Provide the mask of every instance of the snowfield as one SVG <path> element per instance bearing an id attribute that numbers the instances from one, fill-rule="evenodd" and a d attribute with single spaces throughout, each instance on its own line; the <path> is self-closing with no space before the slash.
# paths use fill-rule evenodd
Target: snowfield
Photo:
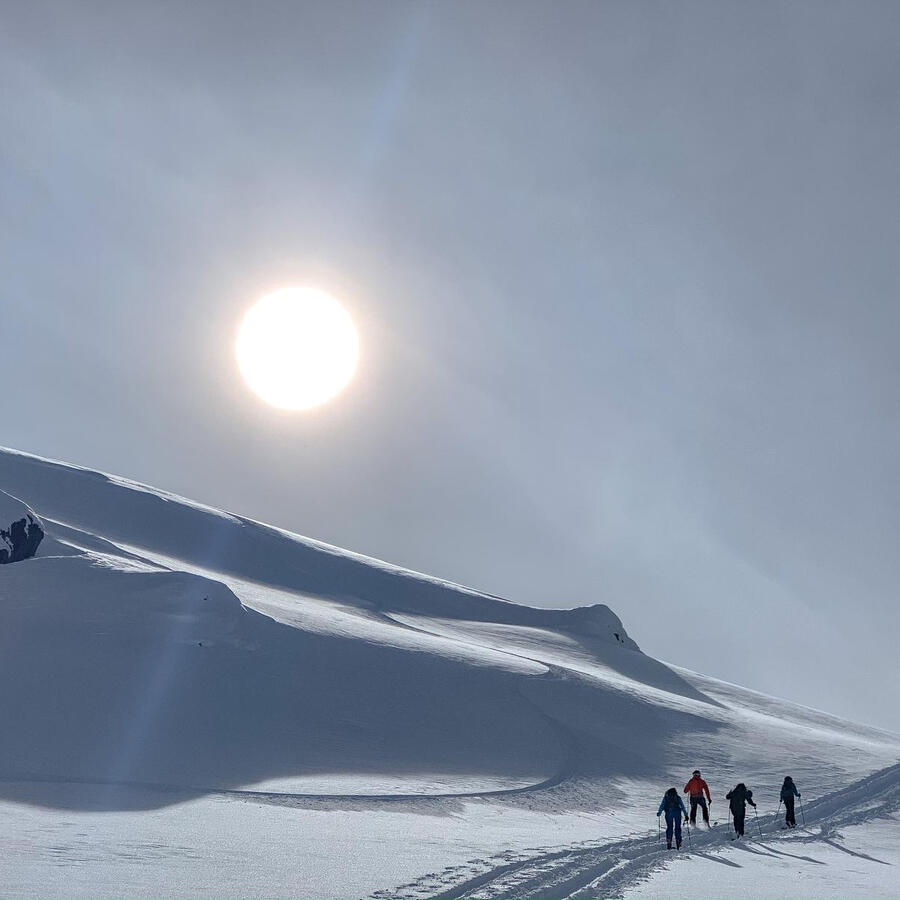
<path id="1" fill-rule="evenodd" d="M 0 489 L 34 509 L 47 532 L 35 558 L 0 566 L 0 823 L 6 855 L 0 893 L 7 897 L 629 897 L 896 897 L 900 839 L 900 737 L 679 669 L 642 654 L 614 611 L 590 598 L 573 611 L 529 608 L 360 556 L 123 479 L 10 451 L 0 451 Z M 713 790 L 713 829 L 695 831 L 679 855 L 659 848 L 655 813 L 664 788 L 683 785 L 698 766 Z M 730 842 L 724 793 L 740 780 L 750 785 L 760 806 L 759 826 L 751 816 L 746 843 Z M 779 832 L 774 814 L 783 775 L 791 774 L 803 794 L 805 827 Z M 615 601 L 627 619 L 628 599 Z"/>

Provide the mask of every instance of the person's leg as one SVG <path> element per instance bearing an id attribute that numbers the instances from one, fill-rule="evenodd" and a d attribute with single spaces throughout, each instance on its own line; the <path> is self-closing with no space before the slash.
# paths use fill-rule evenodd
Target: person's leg
<path id="1" fill-rule="evenodd" d="M 735 828 L 737 832 L 740 836 L 744 836 L 744 823 L 746 811 L 742 811 L 735 814 Z"/>
<path id="2" fill-rule="evenodd" d="M 786 818 L 786 825 L 793 828 L 796 824 L 794 804 L 794 796 L 785 798 Z"/>
<path id="3" fill-rule="evenodd" d="M 676 843 L 676 848 L 680 849 L 682 842 L 682 836 L 681 813 L 677 811 L 675 819 L 674 828 Z"/>
<path id="4" fill-rule="evenodd" d="M 692 825 L 696 823 L 696 815 L 698 800 L 699 799 L 691 795 L 690 800 L 690 822 Z"/>
<path id="5" fill-rule="evenodd" d="M 674 825 L 674 813 L 670 810 L 666 810 L 665 816 L 666 818 L 666 834 L 667 848 L 671 850 Z"/>
<path id="6" fill-rule="evenodd" d="M 709 815 L 709 811 L 706 799 L 702 796 L 699 800 L 700 807 L 701 807 L 705 824 L 709 825 L 710 820 Z"/>

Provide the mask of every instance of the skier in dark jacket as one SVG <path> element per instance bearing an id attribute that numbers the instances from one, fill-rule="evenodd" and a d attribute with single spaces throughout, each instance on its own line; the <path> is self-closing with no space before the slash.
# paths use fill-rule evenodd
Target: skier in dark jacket
<path id="1" fill-rule="evenodd" d="M 681 824 L 683 815 L 686 819 L 688 814 L 683 802 L 676 788 L 667 789 L 658 810 L 658 817 L 665 811 L 667 849 L 672 849 L 673 830 L 676 842 L 676 849 L 680 849 L 682 842 L 682 831 Z"/>
<path id="2" fill-rule="evenodd" d="M 746 811 L 746 804 L 748 803 L 755 808 L 756 805 L 752 798 L 752 791 L 747 788 L 743 783 L 739 783 L 733 790 L 726 794 L 726 798 L 729 802 L 730 810 L 733 816 L 734 828 L 737 837 L 744 836 L 744 826 Z"/>
<path id="3" fill-rule="evenodd" d="M 786 812 L 786 827 L 791 828 L 796 827 L 795 810 L 794 798 L 801 796 L 790 776 L 786 776 L 782 786 L 780 796 L 785 806 Z"/>

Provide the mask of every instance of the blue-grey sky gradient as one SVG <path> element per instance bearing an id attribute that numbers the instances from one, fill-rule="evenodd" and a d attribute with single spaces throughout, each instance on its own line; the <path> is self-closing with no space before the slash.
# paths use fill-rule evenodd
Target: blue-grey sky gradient
<path id="1" fill-rule="evenodd" d="M 196 3 L 0 2 L 0 350 L 6 371 L 0 443 L 129 476 L 318 538 L 538 606 L 609 603 L 644 650 L 665 660 L 899 731 L 900 395 L 900 5 L 892 3 L 449 2 Z M 241 314 L 261 293 L 288 283 L 316 283 L 343 299 L 361 328 L 362 358 L 358 378 L 339 400 L 313 413 L 287 415 L 262 406 L 240 383 L 232 346 Z"/>

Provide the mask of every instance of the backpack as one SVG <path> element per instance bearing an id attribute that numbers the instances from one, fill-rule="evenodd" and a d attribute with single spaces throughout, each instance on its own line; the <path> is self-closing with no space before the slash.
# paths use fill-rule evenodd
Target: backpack
<path id="1" fill-rule="evenodd" d="M 746 801 L 752 796 L 752 792 L 743 786 L 739 786 L 729 793 L 726 797 L 730 802 L 730 808 L 733 813 L 739 813 L 745 811 L 746 807 Z"/>

